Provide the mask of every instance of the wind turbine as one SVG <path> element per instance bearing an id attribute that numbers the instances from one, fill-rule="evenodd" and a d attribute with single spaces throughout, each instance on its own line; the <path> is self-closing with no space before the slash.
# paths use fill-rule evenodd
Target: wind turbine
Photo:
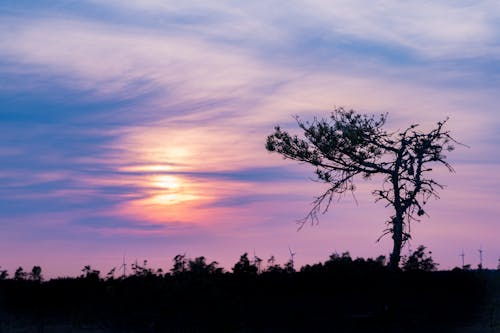
<path id="1" fill-rule="evenodd" d="M 482 257 L 483 253 L 482 246 L 480 246 L 479 251 L 478 249 L 480 260 L 479 269 L 482 269 L 483 267 L 483 255 Z"/>
<path id="2" fill-rule="evenodd" d="M 125 278 L 126 276 L 126 268 L 125 255 L 123 255 L 123 257 L 122 266 L 121 264 L 118 268 L 119 271 L 121 268 L 122 272 L 122 278 Z"/>
<path id="3" fill-rule="evenodd" d="M 459 255 L 462 259 L 462 269 L 464 269 L 465 265 L 465 260 L 464 262 L 465 254 L 463 248 L 462 251 L 460 255 Z"/>
<path id="4" fill-rule="evenodd" d="M 290 255 L 290 261 L 292 265 L 293 268 L 294 264 L 294 257 L 296 254 L 297 253 L 293 252 L 291 248 L 290 247 L 289 245 L 288 247 Z"/>

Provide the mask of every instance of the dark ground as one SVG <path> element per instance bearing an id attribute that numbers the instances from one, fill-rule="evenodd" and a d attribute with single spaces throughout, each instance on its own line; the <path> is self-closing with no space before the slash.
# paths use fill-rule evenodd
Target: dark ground
<path id="1" fill-rule="evenodd" d="M 8 279 L 0 281 L 0 333 L 29 332 L 86 332 L 90 333 L 107 332 L 294 332 L 417 332 L 500 333 L 500 271 L 465 271 L 461 270 L 428 272 L 422 271 L 394 272 L 374 261 L 339 261 L 303 267 L 299 273 L 285 267 L 257 274 L 251 265 L 229 274 L 205 265 L 164 275 L 145 270 L 123 279 L 103 279 L 91 272 L 79 278 L 54 279 L 46 282 Z"/>

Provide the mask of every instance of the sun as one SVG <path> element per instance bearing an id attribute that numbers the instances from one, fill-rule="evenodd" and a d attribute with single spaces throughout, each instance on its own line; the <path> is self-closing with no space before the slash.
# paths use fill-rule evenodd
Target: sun
<path id="1" fill-rule="evenodd" d="M 151 178 L 150 185 L 153 189 L 150 198 L 147 200 L 149 204 L 158 205 L 172 205 L 181 203 L 187 201 L 195 200 L 199 196 L 194 195 L 185 181 L 183 181 L 180 177 L 169 175 L 156 175 Z"/>
<path id="2" fill-rule="evenodd" d="M 177 177 L 168 175 L 159 175 L 153 177 L 152 184 L 153 186 L 161 189 L 165 189 L 173 191 L 177 191 L 181 188 L 181 184 L 179 179 Z"/>

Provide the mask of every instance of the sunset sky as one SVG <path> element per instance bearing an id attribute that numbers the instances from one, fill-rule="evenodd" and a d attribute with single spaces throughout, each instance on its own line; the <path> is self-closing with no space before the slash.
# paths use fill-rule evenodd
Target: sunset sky
<path id="1" fill-rule="evenodd" d="M 172 257 L 185 252 L 189 258 L 203 255 L 229 269 L 245 251 L 265 259 L 274 254 L 280 263 L 287 262 L 291 247 L 298 265 L 326 260 L 331 253 L 349 251 L 353 257 L 388 255 L 392 244 L 389 236 L 376 243 L 391 212 L 369 194 L 382 180 L 375 178 L 372 183 L 358 182 L 356 200 L 347 195 L 320 218 L 320 224 L 297 231 L 296 221 L 308 212 L 312 198 L 326 187 L 312 181 L 313 169 L 265 151 L 265 140 L 276 124 L 299 134 L 293 115 L 306 119 L 325 116 L 338 105 L 364 113 L 388 113 L 387 129 L 398 130 L 418 122 L 424 130 L 449 117 L 447 127 L 456 139 L 468 145 L 448 154 L 456 174 L 436 167 L 435 178 L 447 185 L 438 199 L 427 204 L 428 217 L 413 226 L 412 249 L 425 244 L 443 270 L 461 265 L 460 251 L 464 250 L 466 263 L 477 266 L 482 246 L 485 267 L 496 268 L 500 254 L 500 3 L 496 1 L 323 1 L 162 1 L 158 0 L 0 1 L 0 265 L 12 272 L 20 265 L 27 269 L 40 264 L 46 276 L 77 275 L 84 265 L 91 264 L 105 273 L 122 262 L 148 259 L 152 266 L 170 270 Z"/>

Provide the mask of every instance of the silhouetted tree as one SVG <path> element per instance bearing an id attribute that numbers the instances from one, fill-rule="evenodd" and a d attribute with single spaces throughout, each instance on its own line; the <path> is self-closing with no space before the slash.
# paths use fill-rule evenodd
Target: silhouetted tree
<path id="1" fill-rule="evenodd" d="M 267 265 L 266 272 L 268 272 L 281 273 L 283 269 L 282 268 L 277 262 L 276 264 L 276 259 L 273 254 L 267 261 L 268 267 Z"/>
<path id="2" fill-rule="evenodd" d="M 257 273 L 260 273 L 261 271 L 261 265 L 263 260 L 261 258 L 254 254 L 253 263 L 257 268 Z"/>
<path id="3" fill-rule="evenodd" d="M 25 280 L 27 276 L 27 274 L 22 267 L 18 267 L 15 272 L 14 276 L 14 280 Z"/>
<path id="4" fill-rule="evenodd" d="M 4 280 L 8 278 L 9 274 L 7 270 L 3 269 L 0 269 L 0 280 Z"/>
<path id="5" fill-rule="evenodd" d="M 116 269 L 116 267 L 113 267 L 106 275 L 106 280 L 114 280 L 114 276 Z"/>
<path id="6" fill-rule="evenodd" d="M 353 261 L 351 257 L 349 252 L 343 252 L 340 256 L 338 253 L 334 253 L 330 255 L 329 260 L 325 262 L 325 267 L 330 268 L 342 269 L 344 270 L 351 267 L 351 265 Z"/>
<path id="7" fill-rule="evenodd" d="M 206 263 L 206 261 L 205 257 L 201 256 L 202 257 L 198 257 L 193 260 L 189 260 L 188 264 L 189 270 L 192 273 L 200 275 L 205 274 L 211 274 L 217 272 L 222 272 L 222 269 L 217 268 L 218 264 L 218 262 L 214 261 L 209 264 Z"/>
<path id="8" fill-rule="evenodd" d="M 42 270 L 40 266 L 34 266 L 31 271 L 30 276 L 29 274 L 30 279 L 34 281 L 41 282 L 43 279 L 42 274 Z"/>
<path id="9" fill-rule="evenodd" d="M 150 276 L 154 274 L 152 269 L 147 267 L 148 262 L 147 260 L 143 260 L 143 263 L 141 267 L 137 262 L 132 264 L 131 266 L 132 272 L 133 270 L 133 275 L 138 276 Z"/>
<path id="10" fill-rule="evenodd" d="M 248 258 L 248 254 L 244 253 L 240 258 L 238 262 L 234 265 L 232 269 L 234 274 L 256 274 L 258 270 L 257 266 L 251 263 L 249 259 Z"/>
<path id="11" fill-rule="evenodd" d="M 386 264 L 386 256 L 382 255 L 378 256 L 375 260 L 375 262 L 381 266 L 385 266 Z"/>
<path id="12" fill-rule="evenodd" d="M 281 154 L 285 158 L 307 163 L 314 166 L 317 180 L 328 184 L 329 188 L 315 199 L 311 211 L 300 222 L 300 228 L 308 221 L 314 223 L 318 221 L 318 213 L 325 213 L 334 198 L 355 190 L 355 179 L 358 175 L 367 180 L 377 175 L 383 176 L 382 188 L 373 192 L 376 201 L 382 200 L 394 209 L 394 213 L 387 222 L 387 227 L 381 235 L 392 234 L 393 248 L 390 258 L 390 266 L 396 268 L 399 264 L 403 245 L 410 237 L 410 223 L 425 214 L 424 206 L 430 198 L 438 198 L 437 190 L 444 188 L 441 184 L 427 175 L 431 170 L 430 164 L 443 164 L 451 172 L 455 171 L 446 160 L 445 151 L 452 151 L 456 142 L 444 128 L 446 120 L 437 123 L 435 128 L 427 132 L 417 130 L 418 125 L 414 124 L 401 131 L 388 132 L 383 128 L 386 122 L 386 115 L 372 116 L 359 114 L 352 110 L 348 111 L 342 108 L 336 108 L 329 118 L 303 122 L 296 116 L 296 120 L 303 133 L 303 138 L 289 133 L 276 126 L 273 134 L 267 137 L 267 150 Z"/>
<path id="13" fill-rule="evenodd" d="M 295 272 L 294 261 L 290 259 L 289 261 L 285 263 L 284 268 L 284 272 L 289 273 L 293 273 Z"/>
<path id="14" fill-rule="evenodd" d="M 185 253 L 184 255 L 177 254 L 173 259 L 174 264 L 172 270 L 171 268 L 171 272 L 175 275 L 175 274 L 179 274 L 185 272 L 187 267 L 187 261 Z"/>
<path id="15" fill-rule="evenodd" d="M 438 264 L 434 262 L 433 258 L 431 257 L 432 253 L 431 251 L 425 253 L 425 246 L 421 245 L 408 257 L 403 257 L 402 267 L 404 271 L 433 271 L 437 270 Z"/>
<path id="16" fill-rule="evenodd" d="M 100 278 L 100 272 L 99 270 L 95 270 L 89 265 L 87 265 L 81 270 L 83 274 L 82 273 L 81 277 L 84 278 L 91 280 L 95 280 L 98 281 Z"/>

